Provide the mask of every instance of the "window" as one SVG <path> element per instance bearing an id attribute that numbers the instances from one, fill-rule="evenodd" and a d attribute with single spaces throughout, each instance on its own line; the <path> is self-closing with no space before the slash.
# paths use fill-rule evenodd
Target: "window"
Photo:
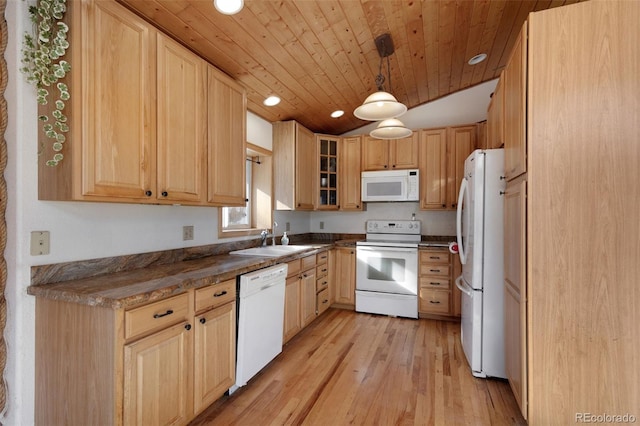
<path id="1" fill-rule="evenodd" d="M 259 235 L 262 230 L 271 228 L 272 218 L 272 173 L 271 152 L 253 144 L 247 143 L 246 184 L 247 203 L 243 206 L 223 207 L 219 209 L 219 223 L 218 238 L 224 238 L 251 235 Z"/>

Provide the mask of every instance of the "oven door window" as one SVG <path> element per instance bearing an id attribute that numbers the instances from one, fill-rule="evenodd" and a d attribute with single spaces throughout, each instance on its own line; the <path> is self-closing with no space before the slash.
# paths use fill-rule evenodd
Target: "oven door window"
<path id="1" fill-rule="evenodd" d="M 378 258 L 369 258 L 366 272 L 368 280 L 398 282 L 405 282 L 406 259 L 400 258 L 380 257 Z"/>
<path id="2" fill-rule="evenodd" d="M 358 257 L 356 276 L 356 289 L 366 291 L 370 291 L 387 293 L 406 294 L 412 295 L 417 294 L 417 250 L 405 250 L 394 251 L 382 249 L 380 250 L 364 248 L 357 249 Z"/>

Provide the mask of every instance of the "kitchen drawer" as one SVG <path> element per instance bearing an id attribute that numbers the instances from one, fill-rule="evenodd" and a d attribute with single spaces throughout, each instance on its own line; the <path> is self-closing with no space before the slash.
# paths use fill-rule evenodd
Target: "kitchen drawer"
<path id="1" fill-rule="evenodd" d="M 419 260 L 421 264 L 450 264 L 450 255 L 448 251 L 442 250 L 419 250 Z"/>
<path id="2" fill-rule="evenodd" d="M 312 256 L 308 256 L 301 259 L 302 265 L 300 270 L 305 271 L 316 266 L 316 256 L 314 255 L 310 255 Z"/>
<path id="3" fill-rule="evenodd" d="M 316 292 L 319 292 L 323 290 L 328 288 L 328 284 L 329 280 L 328 281 L 328 276 L 324 276 L 316 279 Z"/>
<path id="4" fill-rule="evenodd" d="M 424 313 L 441 314 L 445 315 L 449 314 L 450 310 L 449 306 L 450 302 L 450 291 L 433 290 L 422 287 L 420 288 L 419 307 L 419 312 Z"/>
<path id="5" fill-rule="evenodd" d="M 197 313 L 208 308 L 212 308 L 220 306 L 236 299 L 236 279 L 231 279 L 218 284 L 212 285 L 196 290 L 195 295 L 195 309 Z"/>
<path id="6" fill-rule="evenodd" d="M 329 252 L 327 251 L 319 253 L 316 256 L 316 264 L 319 265 L 326 264 L 328 260 Z"/>
<path id="7" fill-rule="evenodd" d="M 419 283 L 421 288 L 445 290 L 449 290 L 451 281 L 448 277 L 430 276 L 421 276 L 419 279 Z"/>
<path id="8" fill-rule="evenodd" d="M 316 268 L 316 275 L 318 278 L 324 276 L 326 276 L 328 273 L 328 265 L 326 264 L 322 265 L 318 265 Z"/>
<path id="9" fill-rule="evenodd" d="M 189 311 L 189 293 L 184 293 L 179 295 L 130 310 L 125 312 L 125 339 L 128 339 L 143 335 L 153 331 L 160 330 L 174 324 L 187 319 Z"/>
<path id="10" fill-rule="evenodd" d="M 424 265 L 420 265 L 420 276 L 432 276 L 445 277 L 449 278 L 450 274 L 450 265 L 432 265 L 430 264 L 426 265 L 422 264 Z"/>
<path id="11" fill-rule="evenodd" d="M 329 308 L 329 292 L 327 288 L 317 294 L 316 299 L 316 305 L 317 315 L 321 314 Z"/>
<path id="12" fill-rule="evenodd" d="M 295 275 L 299 275 L 299 274 L 301 270 L 301 261 L 300 259 L 296 259 L 287 263 L 288 267 L 287 273 L 287 277 L 291 277 Z"/>

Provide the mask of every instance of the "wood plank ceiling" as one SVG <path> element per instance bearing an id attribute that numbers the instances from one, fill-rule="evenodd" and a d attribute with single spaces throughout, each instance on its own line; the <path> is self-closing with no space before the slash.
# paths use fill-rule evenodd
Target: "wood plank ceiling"
<path id="1" fill-rule="evenodd" d="M 216 12 L 211 0 L 118 0 L 186 45 L 220 69 L 241 82 L 247 89 L 249 110 L 271 122 L 294 119 L 316 133 L 340 134 L 370 123 L 355 118 L 353 111 L 370 94 L 376 90 L 375 77 L 379 74 L 380 58 L 373 39 L 389 32 L 395 46 L 395 53 L 390 56 L 391 79 L 385 82 L 385 89 L 411 108 L 498 77 L 505 65 L 512 46 L 529 12 L 567 5 L 581 0 L 341 0 L 279 0 L 245 0 L 243 11 L 230 17 Z M 274 94 L 282 98 L 282 103 L 273 107 L 263 106 L 263 99 Z M 473 66 L 466 62 L 479 52 L 489 55 L 485 61 Z M 346 111 L 343 117 L 331 118 L 329 113 L 339 109 Z M 385 60 L 383 75 L 387 76 Z"/>

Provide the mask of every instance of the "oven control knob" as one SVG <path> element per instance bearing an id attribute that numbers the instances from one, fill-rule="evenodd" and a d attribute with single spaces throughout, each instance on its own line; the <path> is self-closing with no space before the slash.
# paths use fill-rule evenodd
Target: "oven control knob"
<path id="1" fill-rule="evenodd" d="M 378 228 L 378 224 L 376 223 L 374 223 L 373 227 L 376 228 Z"/>

